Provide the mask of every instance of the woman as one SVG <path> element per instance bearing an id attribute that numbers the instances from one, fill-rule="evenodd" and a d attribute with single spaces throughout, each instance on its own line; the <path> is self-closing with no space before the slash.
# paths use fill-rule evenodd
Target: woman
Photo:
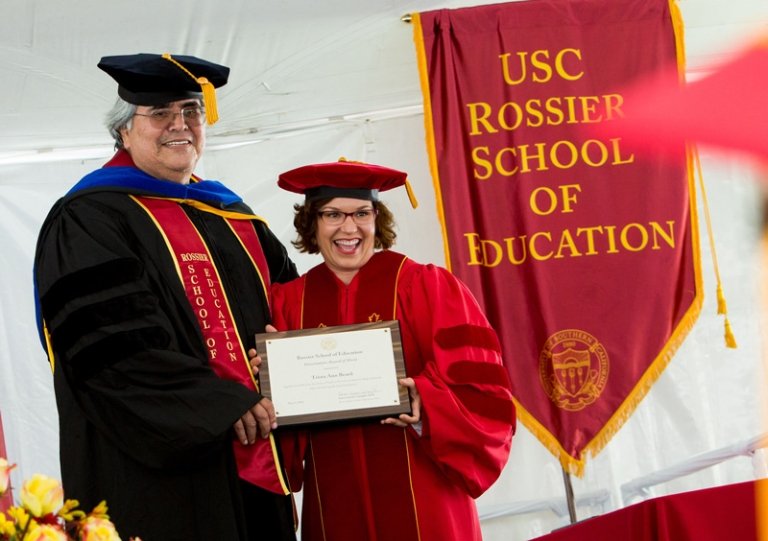
<path id="1" fill-rule="evenodd" d="M 278 186 L 305 195 L 304 205 L 295 205 L 296 246 L 301 252 L 320 253 L 325 261 L 291 283 L 273 285 L 273 317 L 275 327 L 281 331 L 384 320 L 399 320 L 407 375 L 400 383 L 409 389 L 413 412 L 377 421 L 313 427 L 304 432 L 283 434 L 282 443 L 293 491 L 303 485 L 302 540 L 480 541 L 481 534 L 474 500 L 497 479 L 507 459 L 515 426 L 515 415 L 507 373 L 502 364 L 498 339 L 469 290 L 445 269 L 417 263 L 389 249 L 395 241 L 393 215 L 378 199 L 378 192 L 407 184 L 405 173 L 380 166 L 344 161 L 306 166 L 281 174 Z"/>

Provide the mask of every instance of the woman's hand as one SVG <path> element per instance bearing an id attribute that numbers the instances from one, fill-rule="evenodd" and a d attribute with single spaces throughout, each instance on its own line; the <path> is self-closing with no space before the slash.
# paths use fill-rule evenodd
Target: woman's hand
<path id="1" fill-rule="evenodd" d="M 261 365 L 262 361 L 256 349 L 252 348 L 247 352 L 252 373 L 255 378 L 258 374 L 260 365 Z"/>
<path id="2" fill-rule="evenodd" d="M 255 348 L 248 349 L 247 355 L 248 355 L 252 373 L 255 378 L 258 374 L 260 365 L 261 365 L 262 361 Z M 268 324 L 265 328 L 265 332 L 277 332 L 277 329 L 273 326 Z"/>
<path id="3" fill-rule="evenodd" d="M 252 444 L 256 441 L 257 436 L 260 435 L 264 438 L 268 437 L 271 430 L 277 428 L 276 416 L 273 404 L 268 398 L 263 398 L 259 402 L 247 411 L 243 415 L 234 425 L 234 430 L 239 441 L 245 445 Z M 262 360 L 255 348 L 250 348 L 247 353 L 252 373 L 255 378 L 258 374 Z M 266 325 L 265 332 L 277 332 L 277 329 L 271 325 Z"/>
<path id="4" fill-rule="evenodd" d="M 401 385 L 407 388 L 411 399 L 411 407 L 412 411 L 411 415 L 405 414 L 400 414 L 397 419 L 392 417 L 381 420 L 381 424 L 386 424 L 393 425 L 398 427 L 405 428 L 411 425 L 415 425 L 419 423 L 421 419 L 420 414 L 421 401 L 419 392 L 413 379 L 411 378 L 406 378 L 399 380 L 400 385 Z"/>

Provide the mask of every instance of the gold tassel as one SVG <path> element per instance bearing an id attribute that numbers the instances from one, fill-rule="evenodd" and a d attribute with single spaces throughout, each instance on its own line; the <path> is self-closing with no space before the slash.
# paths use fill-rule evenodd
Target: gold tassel
<path id="1" fill-rule="evenodd" d="M 725 336 L 726 346 L 729 348 L 737 348 L 737 344 L 731 328 L 730 323 L 726 315 L 725 322 Z"/>
<path id="2" fill-rule="evenodd" d="M 407 179 L 405 181 L 405 186 L 408 196 L 408 197 L 413 209 L 416 209 L 418 206 L 418 201 L 417 201 L 411 185 Z"/>
<path id="3" fill-rule="evenodd" d="M 723 292 L 722 285 L 718 282 L 717 289 L 717 314 L 727 314 L 727 305 L 725 297 Z"/>
<path id="4" fill-rule="evenodd" d="M 206 114 L 206 119 L 209 126 L 213 124 L 219 119 L 218 114 L 215 90 L 215 87 L 204 77 L 198 77 L 197 82 L 201 85 L 203 96 L 203 102 Z"/>
<path id="5" fill-rule="evenodd" d="M 201 87 L 203 98 L 203 105 L 206 111 L 206 119 L 208 125 L 214 124 L 218 119 L 218 113 L 214 85 L 205 77 L 197 77 L 193 74 L 184 66 L 172 57 L 170 53 L 163 53 L 162 58 L 171 62 L 178 67 L 197 82 Z"/>

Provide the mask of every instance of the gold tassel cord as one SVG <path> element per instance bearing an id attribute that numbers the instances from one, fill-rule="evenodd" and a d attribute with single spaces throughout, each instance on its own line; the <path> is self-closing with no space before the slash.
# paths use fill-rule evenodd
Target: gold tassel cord
<path id="1" fill-rule="evenodd" d="M 707 199 L 699 157 L 696 148 L 692 146 L 689 150 L 689 160 L 692 152 L 696 167 L 696 171 L 700 184 L 706 223 L 717 284 L 716 296 L 717 300 L 717 314 L 725 316 L 724 331 L 726 347 L 736 348 L 737 346 L 727 314 L 727 304 L 723 290 L 715 248 Z M 669 0 L 669 7 L 672 20 L 676 47 L 679 82 L 682 86 L 686 83 L 685 40 L 684 31 L 685 27 L 677 0 Z"/>
<path id="2" fill-rule="evenodd" d="M 725 343 L 728 348 L 737 348 L 737 343 L 729 320 L 727 314 L 727 303 L 723 291 L 721 278 L 717 258 L 709 210 L 708 202 L 705 189 L 699 156 L 697 151 L 694 147 L 692 151 L 700 186 L 707 230 L 713 262 L 714 271 L 717 285 L 717 296 L 718 314 L 725 316 L 724 331 Z"/>
<path id="3" fill-rule="evenodd" d="M 214 124 L 218 119 L 217 105 L 214 85 L 205 77 L 197 77 L 193 74 L 184 66 L 172 57 L 170 53 L 163 53 L 162 58 L 171 62 L 178 67 L 198 83 L 201 87 L 203 98 L 203 105 L 206 111 L 206 118 L 208 125 Z"/>
<path id="4" fill-rule="evenodd" d="M 708 204 L 698 152 L 695 147 L 690 147 L 690 152 L 692 153 L 701 190 L 706 226 L 712 255 L 714 271 L 717 284 L 717 313 L 725 316 L 725 340 L 727 348 L 736 348 L 737 346 L 727 314 L 727 305 L 722 285 L 716 253 Z M 675 38 L 679 79 L 681 85 L 685 85 L 685 75 L 686 71 L 684 31 L 685 27 L 677 0 L 669 0 L 669 5 L 673 26 Z"/>

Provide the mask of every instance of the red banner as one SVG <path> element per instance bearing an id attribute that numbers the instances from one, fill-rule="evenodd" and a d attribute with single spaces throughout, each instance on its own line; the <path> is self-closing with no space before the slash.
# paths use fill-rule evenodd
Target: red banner
<path id="1" fill-rule="evenodd" d="M 557 456 L 565 469 L 581 476 L 586 456 L 597 454 L 630 415 L 670 359 L 698 315 L 702 302 L 693 180 L 683 155 L 674 161 L 635 156 L 618 137 L 596 136 L 590 128 L 622 116 L 622 88 L 635 79 L 678 61 L 681 20 L 674 1 L 660 0 L 534 0 L 417 14 L 413 20 L 424 97 L 428 149 L 449 268 L 471 287 L 500 335 L 521 421 Z"/>

